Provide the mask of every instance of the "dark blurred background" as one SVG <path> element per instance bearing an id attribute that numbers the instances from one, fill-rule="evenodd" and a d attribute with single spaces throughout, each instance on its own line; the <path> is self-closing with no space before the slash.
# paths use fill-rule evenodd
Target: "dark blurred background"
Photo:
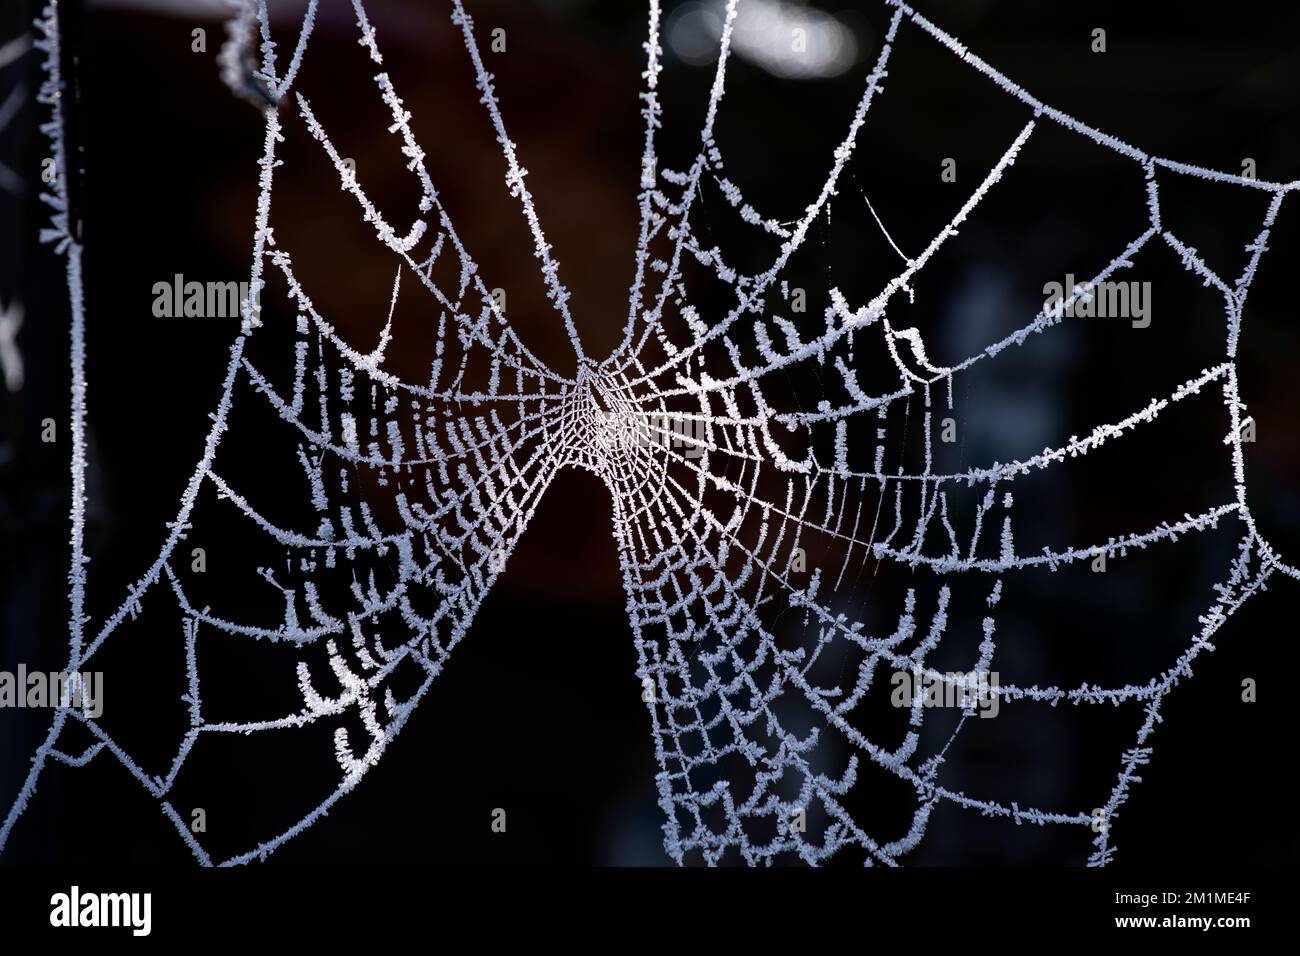
<path id="1" fill-rule="evenodd" d="M 263 123 L 221 83 L 214 58 L 224 36 L 216 4 L 139 0 L 66 4 L 77 219 L 86 247 L 90 391 L 89 612 L 98 623 L 155 554 L 200 450 L 237 322 L 155 319 L 152 286 L 175 275 L 224 281 L 247 275 Z M 466 640 L 381 765 L 323 821 L 276 853 L 275 862 L 664 865 L 651 738 L 632 672 L 635 665 L 605 488 L 584 472 L 558 478 Z M 1045 102 L 1157 155 L 1235 172 L 1251 157 L 1262 180 L 1299 179 L 1300 14 L 1288 5 L 1242 2 L 1162 4 L 923 0 L 915 7 Z M 647 11 L 632 1 L 469 2 L 483 46 L 500 25 L 508 47 L 488 62 L 589 354 L 602 356 L 618 342 L 632 270 L 642 129 L 637 107 Z M 1278 576 L 1227 625 L 1165 707 L 1152 762 L 1116 822 L 1117 861 L 1295 863 L 1300 840 L 1288 785 L 1296 722 L 1286 675 L 1296 670 L 1295 582 Z M 0 306 L 23 302 L 21 387 L 0 391 L 0 667 L 62 667 L 66 658 L 67 320 L 61 261 L 34 239 L 49 210 L 37 203 L 44 113 L 26 98 L 0 132 L 0 158 L 22 182 L 0 184 Z M 1145 200 L 1134 167 L 1090 142 L 1043 123 L 1026 155 L 964 231 L 959 251 L 920 278 L 917 321 L 944 362 L 975 352 L 1033 314 L 1043 280 L 1094 273 L 1144 228 Z M 886 87 L 823 233 L 827 285 L 845 282 L 875 234 L 856 197 L 865 192 L 901 247 L 914 255 L 949 217 L 1027 119 L 1027 111 L 914 28 L 902 27 Z M 1156 330 L 1147 340 L 1062 329 L 962 380 L 966 464 L 1010 460 L 1124 415 L 1221 360 L 1223 313 L 1197 281 L 1152 260 Z M 546 300 L 459 37 L 440 2 L 375 0 L 367 6 L 433 179 L 489 284 L 507 288 L 523 340 L 556 368 L 571 371 L 569 345 Z M 1007 664 L 1021 682 L 1144 681 L 1184 649 L 1234 551 L 1236 527 L 1185 539 L 1130 577 L 1035 576 L 1004 606 Z M 733 57 L 718 132 L 730 175 L 766 213 L 793 220 L 814 196 L 887 29 L 884 4 L 765 7 L 812 18 L 836 40 L 803 76 L 755 41 Z M 1252 509 L 1278 552 L 1300 562 L 1300 440 L 1295 423 L 1300 351 L 1292 288 L 1300 211 L 1285 203 L 1246 308 L 1240 365 L 1243 393 L 1260 435 L 1247 458 Z M 1059 544 L 1140 529 L 1225 497 L 1216 396 L 1168 433 L 1027 493 L 1034 535 Z M 1105 799 L 1139 719 L 1131 706 L 1123 714 L 1036 712 L 953 756 L 953 773 L 973 791 L 1073 811 Z M 83 771 L 49 770 L 4 862 L 183 861 L 189 854 L 140 788 L 103 756 Z M 271 214 L 342 326 L 373 312 L 392 273 L 314 145 L 295 128 L 286 142 Z M 387 210 L 412 199 L 346 3 L 325 0 L 299 84 Z M 666 4 L 663 162 L 683 169 L 696 146 L 712 67 L 706 51 L 718 4 Z M 1265 211 L 1262 192 L 1161 177 L 1167 224 L 1230 278 L 1239 274 Z M 1022 826 L 939 812 L 911 863 L 1083 863 L 1090 835 Z M 0 803 L 7 807 L 45 726 L 43 714 L 0 711 Z M 184 671 L 181 633 L 145 616 L 129 688 Z M 240 803 L 243 849 L 282 826 L 272 791 Z M 38 56 L 31 52 L 0 70 L 0 96 L 40 83 Z M 220 524 L 203 532 L 216 580 L 240 559 Z M 284 789 L 323 797 L 304 759 L 276 765 Z M 0 45 L 26 31 L 35 6 L 11 0 L 0 16 Z M 272 2 L 284 62 L 300 4 Z M 205 679 L 255 686 L 264 676 L 232 666 Z M 256 779 L 271 758 L 231 756 L 231 766 Z M 144 689 L 130 704 L 146 730 L 156 704 Z M 508 808 L 508 834 L 489 832 L 490 808 Z M 1259 681 L 1259 703 L 1240 703 L 1241 680 Z M 44 418 L 60 422 L 58 443 L 39 442 Z M 944 158 L 957 160 L 958 183 L 939 181 Z M 1107 30 L 1107 53 L 1089 50 L 1095 27 Z M 193 29 L 206 29 L 206 52 L 193 51 Z"/>

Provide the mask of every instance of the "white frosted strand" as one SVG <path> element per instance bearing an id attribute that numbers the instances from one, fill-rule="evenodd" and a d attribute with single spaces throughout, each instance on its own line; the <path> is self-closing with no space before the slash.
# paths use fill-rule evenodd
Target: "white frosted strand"
<path id="1" fill-rule="evenodd" d="M 233 389 L 242 361 L 247 332 L 238 335 L 232 346 L 217 408 L 210 416 L 212 424 L 205 440 L 203 454 L 184 490 L 176 518 L 168 524 L 169 531 L 158 557 L 146 572 L 130 588 L 132 595 L 141 594 L 156 583 L 173 551 L 189 530 L 189 519 L 197 499 L 199 489 L 210 470 L 222 437 L 226 430 L 233 399 Z M 274 169 L 278 164 L 275 155 L 275 144 L 283 139 L 275 109 L 267 109 L 264 113 L 266 128 L 263 154 L 260 160 L 259 193 L 254 225 L 253 258 L 250 286 L 250 299 L 256 299 L 262 287 L 261 269 L 265 246 L 273 242 L 269 221 L 270 199 Z M 133 598 L 118 608 L 105 622 L 96 637 L 81 655 L 74 669 L 79 669 L 132 610 Z M 248 329 L 255 323 L 250 323 L 249 303 L 245 301 L 244 328 Z"/>
<path id="2" fill-rule="evenodd" d="M 701 150 L 692 161 L 681 206 L 679 220 L 674 230 L 674 245 L 671 259 L 654 306 L 646 317 L 648 328 L 658 326 L 666 300 L 679 275 L 681 255 L 689 234 L 688 219 L 699 189 L 701 175 L 708 163 L 708 154 L 713 147 L 713 128 L 719 104 L 725 89 L 726 70 L 738 0 L 727 0 L 718 56 L 703 127 L 700 134 Z"/>
<path id="3" fill-rule="evenodd" d="M 1220 172 L 1192 165 L 1149 156 L 1141 150 L 1079 121 L 1060 111 L 1047 106 L 970 51 L 954 37 L 940 29 L 900 0 L 885 0 L 903 12 L 910 20 L 941 43 L 965 62 L 998 85 L 1002 90 L 1068 129 L 1082 135 L 1122 155 L 1144 164 L 1153 163 L 1174 171 L 1210 180 L 1274 191 L 1287 191 L 1300 187 L 1300 181 L 1287 184 L 1272 183 Z"/>
<path id="4" fill-rule="evenodd" d="M 900 249 L 887 230 L 866 194 L 862 192 L 863 199 L 874 220 L 884 236 L 894 250 L 905 263 L 910 265 L 912 260 Z"/>
<path id="5" fill-rule="evenodd" d="M 520 201 L 534 241 L 534 254 L 540 262 L 549 298 L 562 317 L 573 348 L 580 362 L 586 361 L 586 357 L 568 306 L 570 294 L 559 278 L 559 264 L 551 255 L 550 246 L 546 241 L 529 191 L 524 181 L 527 171 L 519 166 L 513 142 L 508 137 L 493 86 L 492 77 L 485 69 L 473 32 L 472 20 L 465 11 L 461 0 L 452 0 L 454 9 L 451 21 L 461 29 L 466 47 L 474 66 L 477 85 L 482 95 L 481 101 L 487 108 L 507 165 L 506 182 L 512 196 Z"/>
<path id="6" fill-rule="evenodd" d="M 401 269 L 400 264 L 395 273 L 393 289 L 390 301 L 389 311 L 384 328 L 381 331 L 378 343 L 373 351 L 364 357 L 369 366 L 376 368 L 384 359 L 386 349 L 391 340 L 391 329 L 400 287 Z"/>
<path id="7" fill-rule="evenodd" d="M 1244 518 L 1253 535 L 1259 536 L 1247 503 L 1246 479 L 1241 436 L 1242 425 L 1241 412 L 1244 407 L 1240 400 L 1235 365 L 1230 364 L 1224 384 L 1224 402 L 1229 414 L 1229 431 L 1224 440 L 1224 444 L 1230 444 L 1237 502 L 1241 505 Z"/>
<path id="8" fill-rule="evenodd" d="M 1131 549 L 1143 549 L 1152 544 L 1175 540 L 1185 532 L 1213 529 L 1223 517 L 1241 512 L 1240 503 L 1232 502 L 1171 523 L 1165 521 L 1149 532 L 1132 534 L 1109 540 L 1106 544 L 1054 551 L 1045 548 L 1042 553 L 1017 556 L 1014 552 L 1010 519 L 1004 524 L 1002 556 L 997 559 L 958 559 L 925 556 L 910 550 L 893 549 L 882 543 L 875 544 L 872 549 L 877 559 L 891 558 L 913 566 L 927 566 L 943 574 L 970 570 L 996 573 L 1042 566 L 1054 567 L 1078 560 L 1093 559 L 1102 555 L 1112 558 Z"/>
<path id="9" fill-rule="evenodd" d="M 1147 198 L 1149 220 L 1152 228 L 1158 231 L 1162 230 L 1158 183 L 1156 177 L 1154 163 L 1148 162 L 1145 167 Z"/>
<path id="10" fill-rule="evenodd" d="M 1223 443 L 1230 445 L 1236 496 L 1241 509 L 1241 515 L 1249 531 L 1248 542 L 1254 544 L 1264 556 L 1264 564 L 1300 581 L 1300 565 L 1283 561 L 1259 531 L 1247 502 L 1247 486 L 1242 436 L 1243 422 L 1240 413 L 1246 408 L 1240 399 L 1236 365 L 1231 364 L 1224 385 L 1224 401 L 1229 413 L 1229 432 Z"/>
<path id="11" fill-rule="evenodd" d="M 70 468 L 72 493 L 70 510 L 71 526 L 72 566 L 69 574 L 70 592 L 70 661 L 80 657 L 84 625 L 88 620 L 85 610 L 86 566 L 90 560 L 85 552 L 87 383 L 85 369 L 86 350 L 85 343 L 86 321 L 84 292 L 82 280 L 82 248 L 79 242 L 71 241 L 65 251 L 71 322 L 71 358 L 72 368 L 70 433 L 72 448 Z"/>
<path id="12" fill-rule="evenodd" d="M 270 27 L 270 15 L 267 6 L 267 0 L 256 0 L 258 28 L 261 36 L 262 74 L 272 80 L 273 83 L 278 83 L 276 63 L 276 45 L 271 36 Z M 241 0 L 233 0 L 236 4 Z"/>
<path id="13" fill-rule="evenodd" d="M 241 337 L 249 334 L 262 323 L 259 316 L 253 307 L 253 302 L 259 302 L 264 285 L 262 277 L 264 255 L 267 246 L 275 244 L 270 224 L 270 205 L 274 170 L 281 162 L 275 158 L 275 144 L 284 140 L 275 108 L 269 107 L 264 110 L 266 128 L 263 154 L 260 160 L 259 190 L 255 217 L 253 249 L 248 298 L 241 306 Z"/>
<path id="14" fill-rule="evenodd" d="M 221 865 L 236 865 L 250 862 L 255 859 L 265 859 L 276 849 L 309 827 L 332 808 L 344 794 L 350 791 L 367 771 L 374 766 L 386 748 L 397 736 L 432 683 L 435 674 L 432 670 L 413 697 L 400 707 L 386 728 L 384 739 L 372 748 L 361 763 L 355 776 L 345 777 L 344 781 L 323 801 L 296 823 L 271 840 L 262 843 L 252 850 L 229 858 Z M 539 487 L 534 497 L 534 501 L 549 482 L 552 472 L 538 476 Z M 532 505 L 526 517 L 531 517 Z"/>
<path id="15" fill-rule="evenodd" d="M 48 754 L 49 758 L 74 768 L 84 767 L 104 749 L 105 745 L 100 742 L 88 746 L 80 756 L 74 757 L 59 750 L 49 749 Z"/>
<path id="16" fill-rule="evenodd" d="M 212 867 L 212 860 L 193 833 L 189 824 L 182 818 L 169 801 L 162 801 L 162 810 L 175 827 L 179 835 L 201 866 Z"/>
<path id="17" fill-rule="evenodd" d="M 439 250 L 444 236 L 449 237 L 461 263 L 462 290 L 471 281 L 486 305 L 499 322 L 506 323 L 484 283 L 477 266 L 466 250 L 423 164 L 424 154 L 415 139 L 409 125 L 410 114 L 404 109 L 388 74 L 380 73 L 374 77 L 385 103 L 389 108 L 394 120 L 389 130 L 399 133 L 402 139 L 402 151 L 409 159 L 408 169 L 412 169 L 419 178 L 423 194 L 419 206 L 422 211 L 432 209 L 437 211 L 440 231 L 434 248 Z M 373 29 L 368 22 L 361 0 L 352 0 L 361 36 L 359 43 L 367 48 L 371 61 L 378 65 L 383 62 Z M 530 363 L 529 374 L 562 383 L 567 381 L 554 373 L 522 344 L 512 328 L 506 325 L 512 347 Z M 403 254 L 424 285 L 444 302 L 450 311 L 460 313 L 442 295 L 433 284 L 428 273 Z M 509 356 L 508 363 L 518 368 L 515 357 Z M 432 254 L 429 260 L 431 270 Z"/>
<path id="18" fill-rule="evenodd" d="M 834 161 L 815 201 L 809 205 L 771 267 L 753 281 L 751 297 L 760 295 L 776 278 L 795 251 L 802 245 L 810 227 L 835 192 L 839 177 L 852 154 L 855 143 L 876 95 L 881 91 L 901 14 L 896 11 L 871 72 L 867 78 L 863 95 L 859 100 L 845 137 L 834 153 Z M 691 356 L 708 342 L 722 335 L 745 310 L 742 303 L 698 337 L 691 346 L 641 378 L 650 379 Z M 650 323 L 643 333 L 636 352 L 640 350 L 654 323 Z"/>
<path id="19" fill-rule="evenodd" d="M 960 548 L 955 530 L 950 522 L 948 514 L 948 497 L 946 492 L 935 492 L 940 504 L 940 518 L 947 534 L 951 545 L 949 556 L 955 560 L 960 560 Z"/>
<path id="20" fill-rule="evenodd" d="M 244 96 L 249 95 L 245 89 L 244 60 L 248 48 L 252 43 L 257 20 L 257 4 L 252 0 L 226 0 L 226 5 L 234 11 L 225 23 L 227 37 L 215 57 L 222 80 L 236 95 Z"/>
<path id="21" fill-rule="evenodd" d="M 317 6 L 317 0 L 308 0 L 308 4 L 304 13 L 297 43 L 284 77 L 276 86 L 275 93 L 277 99 L 283 98 L 289 90 L 300 68 L 304 53 L 314 25 Z"/>
<path id="22" fill-rule="evenodd" d="M 71 499 L 69 508 L 70 536 L 68 673 L 78 672 L 84 638 L 86 566 L 88 559 L 85 553 L 86 449 L 85 311 L 81 269 L 81 246 L 70 232 L 67 149 L 63 108 L 65 88 L 61 70 L 59 0 L 50 0 L 34 24 L 40 36 L 34 45 L 45 53 L 43 61 L 44 78 L 36 99 L 50 108 L 50 120 L 42 127 L 49 139 L 55 167 L 54 200 L 47 202 L 55 208 L 54 229 L 42 232 L 42 241 L 55 240 L 57 249 L 65 258 L 70 318 L 70 363 L 71 385 L 70 408 L 71 451 L 70 458 Z M 55 747 L 71 709 L 71 688 L 66 686 L 46 736 L 33 757 L 29 771 L 0 826 L 0 852 L 4 848 L 15 823 L 27 807 L 49 755 Z"/>
<path id="23" fill-rule="evenodd" d="M 184 621 L 187 682 L 187 690 L 186 701 L 189 705 L 191 726 L 197 726 L 202 723 L 201 710 L 201 701 L 197 661 L 197 647 L 198 625 L 196 620 L 192 618 Z"/>
<path id="24" fill-rule="evenodd" d="M 85 337 L 86 321 L 80 242 L 70 231 L 69 176 L 64 111 L 66 89 L 61 67 L 59 0 L 51 0 L 35 23 L 40 36 L 35 46 L 46 54 L 42 62 L 44 77 L 37 100 L 50 107 L 50 120 L 43 128 L 48 135 L 55 173 L 53 207 L 61 213 L 53 218 L 54 229 L 58 233 L 57 248 L 64 255 L 70 318 L 70 373 L 71 387 L 69 420 L 71 436 L 70 466 L 71 498 L 69 510 L 70 523 L 69 624 L 70 665 L 79 659 L 86 620 L 84 610 L 87 558 L 85 551 L 87 382 Z"/>
<path id="25" fill-rule="evenodd" d="M 351 535 L 326 539 L 303 534 L 279 527 L 266 519 L 250 505 L 248 501 L 215 472 L 208 472 L 208 478 L 216 489 L 233 505 L 255 523 L 265 533 L 282 545 L 298 548 L 323 548 L 332 546 L 362 549 L 381 549 L 386 545 L 395 545 L 400 535 L 373 535 L 367 536 Z"/>
<path id="26" fill-rule="evenodd" d="M 1090 866 L 1106 865 L 1112 859 L 1114 851 L 1109 844 L 1110 822 L 1127 796 L 1130 784 L 1140 782 L 1141 778 L 1132 773 L 1136 767 L 1149 761 L 1152 751 L 1146 744 L 1159 718 L 1159 706 L 1179 678 L 1191 676 L 1190 663 L 1204 649 L 1213 649 L 1208 640 L 1246 599 L 1263 587 L 1271 571 L 1267 564 L 1254 580 L 1235 591 L 1226 585 L 1215 585 L 1221 596 L 1212 613 L 1201 617 L 1202 628 L 1190 646 L 1161 681 L 1146 710 L 1146 719 L 1139 730 L 1135 747 L 1125 753 L 1123 768 L 1103 809 L 1102 819 L 1107 823 L 1094 841 L 1097 849 L 1089 861 Z"/>
<path id="27" fill-rule="evenodd" d="M 364 211 L 364 221 L 371 223 L 381 241 L 396 253 L 405 254 L 412 250 L 425 233 L 428 224 L 422 219 L 415 219 L 406 236 L 400 236 L 385 220 L 359 185 L 355 176 L 344 162 L 301 94 L 296 94 L 300 112 L 312 136 L 321 143 L 339 175 L 343 189 L 354 196 Z"/>
<path id="28" fill-rule="evenodd" d="M 1256 238 L 1245 249 L 1251 254 L 1243 273 L 1235 282 L 1235 299 L 1237 308 L 1231 319 L 1228 344 L 1228 356 L 1235 359 L 1245 302 L 1262 254 L 1268 249 L 1268 239 L 1286 193 L 1280 191 L 1272 200 L 1266 213 L 1262 229 Z"/>
<path id="29" fill-rule="evenodd" d="M 74 708 L 61 711 L 67 714 L 95 737 L 105 750 L 109 752 L 128 773 L 155 799 L 161 799 L 163 791 L 158 779 L 148 773 L 126 753 L 124 749 L 101 728 L 98 723 L 86 717 L 80 710 Z"/>
<path id="30" fill-rule="evenodd" d="M 760 369 L 749 370 L 731 379 L 722 380 L 721 384 L 731 386 L 787 366 L 810 356 L 824 354 L 827 347 L 856 328 L 868 325 L 883 318 L 885 305 L 894 294 L 910 285 L 910 281 L 946 240 L 957 234 L 957 227 L 961 224 L 1012 164 L 1034 127 L 1034 121 L 1030 120 L 952 220 L 932 241 L 922 254 L 910 262 L 906 270 L 893 278 L 862 310 L 848 316 L 841 327 L 829 330 L 818 339 Z M 722 334 L 745 309 L 737 307 L 692 344 L 654 370 L 635 380 L 633 385 L 661 374 Z M 907 370 L 895 352 L 893 358 L 905 380 L 923 380 Z M 974 360 L 968 359 L 950 369 L 935 369 L 936 378 L 962 369 Z M 661 394 L 667 396 L 682 394 L 689 389 L 663 390 Z M 778 267 L 763 277 L 765 281 L 773 281 Z M 892 331 L 889 346 L 893 352 Z"/>
<path id="31" fill-rule="evenodd" d="M 616 353 L 629 343 L 633 334 L 635 319 L 642 304 L 642 291 L 649 250 L 652 214 L 652 202 L 657 188 L 656 181 L 658 160 L 655 144 L 655 133 L 662 123 L 662 110 L 658 97 L 658 81 L 661 70 L 660 58 L 662 51 L 660 44 L 660 0 L 649 0 L 649 22 L 646 41 L 643 47 L 647 57 L 647 68 L 642 74 L 646 86 L 640 97 L 643 101 L 644 141 L 641 164 L 640 222 L 633 280 L 628 294 L 629 308 L 622 342 Z"/>
<path id="32" fill-rule="evenodd" d="M 900 289 L 907 287 L 912 279 L 946 241 L 957 233 L 960 226 L 993 186 L 1000 181 L 1005 173 L 1013 164 L 1035 127 L 1035 122 L 1031 119 L 1024 126 L 1007 149 L 952 219 L 931 241 L 924 251 L 916 258 L 908 261 L 907 268 L 887 284 L 884 290 L 871 300 L 866 309 L 867 316 L 880 315 L 889 299 Z"/>
<path id="33" fill-rule="evenodd" d="M 1143 700 L 1168 687 L 1177 676 L 1177 672 L 1169 672 L 1162 678 L 1159 686 L 1153 681 L 1145 687 L 1131 686 L 1114 690 L 1105 690 L 1084 685 L 1071 691 L 1054 688 L 1020 688 L 1013 685 L 1001 685 L 1000 696 L 1009 699 L 1028 699 L 1051 703 L 1067 700 L 1071 703 L 1116 703 L 1128 700 Z M 905 669 L 910 666 L 907 661 L 892 654 L 888 646 L 871 640 L 863 641 L 843 626 L 839 618 L 834 619 L 827 613 L 814 605 L 809 605 L 802 599 L 795 601 L 800 592 L 792 592 L 792 603 L 814 610 L 823 623 L 843 632 L 844 636 L 874 653 L 885 653 L 895 667 Z M 924 673 L 928 680 L 942 679 L 943 675 L 927 668 Z M 1001 593 L 1001 578 L 995 583 L 994 598 Z M 1112 547 L 1117 548 L 1125 546 L 1127 542 L 1113 542 Z M 753 557 L 753 553 L 736 543 L 738 548 Z M 780 579 L 781 573 L 775 569 L 768 569 Z M 1193 527 L 1196 519 L 1189 519 Z M 790 514 L 788 503 L 785 514 Z M 792 587 L 787 581 L 785 587 Z"/>
<path id="34" fill-rule="evenodd" d="M 1213 650 L 1203 639 L 1198 638 L 1175 666 L 1166 672 L 1158 682 L 1154 679 L 1145 686 L 1132 685 L 1112 690 L 1085 685 L 1070 691 L 1053 688 L 1019 688 L 1012 685 L 1002 685 L 999 689 L 1001 696 L 1016 699 L 1024 698 L 1052 703 L 1067 700 L 1071 703 L 1116 703 L 1128 700 L 1147 700 L 1167 690 L 1182 676 L 1187 676 L 1190 660 L 1202 649 Z M 842 632 L 844 636 L 874 653 L 884 654 L 895 668 L 908 669 L 918 653 L 924 653 L 924 646 L 933 646 L 942 625 L 942 614 L 934 620 L 927 643 L 909 658 L 898 657 L 890 649 L 897 641 L 910 638 L 912 631 L 908 622 L 915 603 L 914 591 L 909 591 L 907 616 L 900 622 L 900 632 L 892 641 L 885 643 L 860 639 L 844 625 L 842 617 L 832 618 L 830 614 L 817 606 L 800 601 L 799 605 L 813 611 L 824 624 Z M 1232 612 L 1263 584 L 1262 576 L 1236 594 L 1219 586 L 1225 602 L 1232 601 L 1227 613 Z M 926 667 L 921 673 L 929 680 L 946 680 L 945 674 Z M 1000 595 L 1002 581 L 998 578 L 990 602 Z M 1221 623 L 1222 614 L 1214 614 L 1208 619 L 1215 626 Z M 1251 539 L 1247 537 L 1243 541 L 1243 554 Z"/>
<path id="35" fill-rule="evenodd" d="M 995 482 L 1009 479 L 1088 453 L 1112 439 L 1121 437 L 1139 425 L 1152 422 L 1167 407 L 1199 392 L 1202 387 L 1212 381 L 1227 377 L 1234 367 L 1229 363 L 1223 363 L 1182 384 L 1165 399 L 1154 399 L 1141 409 L 1114 423 L 1095 426 L 1092 432 L 1083 439 L 1073 435 L 1064 445 L 1045 449 L 1039 454 L 1023 459 L 980 469 L 973 468 L 963 472 L 922 476 L 912 475 L 897 476 L 897 480 L 927 480 L 939 482 Z M 864 477 L 880 477 L 876 474 Z"/>
<path id="36" fill-rule="evenodd" d="M 1300 187 L 1300 180 L 1289 183 L 1279 183 L 1249 178 L 1238 174 L 1231 174 L 1163 158 L 1153 157 L 1152 162 L 1161 167 L 1179 173 L 1210 181 L 1255 188 L 1278 193 L 1285 193 Z"/>
<path id="37" fill-rule="evenodd" d="M 1188 246 L 1181 241 L 1169 230 L 1165 230 L 1162 235 L 1166 242 L 1179 256 L 1184 268 L 1194 273 L 1203 280 L 1203 285 L 1215 287 L 1226 298 L 1230 311 L 1235 305 L 1235 294 L 1217 274 L 1210 269 L 1198 254 L 1198 250 Z"/>

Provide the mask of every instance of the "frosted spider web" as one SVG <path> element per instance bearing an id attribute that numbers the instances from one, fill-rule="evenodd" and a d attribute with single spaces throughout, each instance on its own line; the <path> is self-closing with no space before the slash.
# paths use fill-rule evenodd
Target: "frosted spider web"
<path id="1" fill-rule="evenodd" d="M 1116 818 L 1151 751 L 1162 707 L 1227 620 L 1277 573 L 1300 579 L 1257 532 L 1247 501 L 1236 356 L 1244 303 L 1283 198 L 1299 185 L 1251 180 L 1150 155 L 1043 104 L 908 6 L 888 0 L 889 28 L 819 191 L 793 224 L 763 216 L 727 177 L 713 125 L 722 107 L 737 0 L 729 0 L 698 153 L 684 171 L 659 166 L 660 3 L 650 0 L 641 114 L 644 123 L 639 236 L 621 344 L 600 362 L 587 355 L 474 30 L 460 0 L 450 6 L 504 161 L 506 186 L 523 213 L 549 299 L 578 357 L 575 377 L 557 374 L 526 348 L 498 305 L 435 188 L 361 0 L 353 0 L 361 46 L 421 197 L 405 231 L 386 221 L 294 82 L 308 50 L 318 3 L 309 1 L 293 51 L 282 69 L 264 1 L 239 8 L 221 64 L 231 86 L 263 104 L 265 131 L 253 238 L 251 288 L 202 453 L 157 557 L 108 616 L 93 622 L 85 610 L 85 376 L 80 244 L 68 228 L 57 0 L 40 21 L 58 177 L 48 238 L 66 256 L 72 316 L 72 548 L 68 671 L 90 671 L 103 645 L 142 614 L 145 597 L 172 605 L 182 617 L 189 725 L 167 766 L 147 766 L 65 698 L 0 829 L 2 849 L 49 762 L 115 761 L 135 779 L 201 864 L 261 860 L 319 820 L 375 766 L 446 666 L 557 473 L 572 466 L 596 473 L 610 489 L 619 559 L 654 753 L 666 852 L 674 861 L 821 862 L 847 851 L 869 864 L 896 865 L 921 843 L 934 808 L 945 804 L 1017 824 L 1089 829 L 1094 866 L 1112 860 L 1111 826 L 1093 826 Z M 953 587 L 970 580 L 987 608 L 971 670 L 997 667 L 997 616 L 1005 587 L 1025 571 L 1128 556 L 1227 524 L 1240 533 L 1236 551 L 1181 652 L 1143 684 L 1057 686 L 1003 683 L 997 690 L 1003 707 L 1127 708 L 1137 730 L 1085 806 L 1040 808 L 947 787 L 944 758 L 974 716 L 968 706 L 928 757 L 919 745 L 925 722 L 940 718 L 915 698 L 900 733 L 885 740 L 855 719 L 893 670 L 951 683 L 953 675 L 929 662 L 946 637 Z M 944 474 L 934 469 L 930 433 L 969 370 L 1062 325 L 1068 305 L 1131 267 L 1136 252 L 1160 247 L 1223 299 L 1225 338 L 1221 360 L 1120 418 L 1023 459 Z M 898 33 L 906 29 L 928 37 L 1023 107 L 1025 122 L 950 221 L 870 299 L 856 302 L 827 287 L 823 329 L 785 312 L 787 269 L 830 204 L 884 86 Z M 1023 146 L 1047 123 L 1095 143 L 1138 167 L 1146 180 L 1146 227 L 1059 307 L 1027 316 L 1022 328 L 951 366 L 934 365 L 918 329 L 894 327 L 890 305 L 915 291 L 931 261 L 1013 170 Z M 1026 553 L 1017 550 L 1013 506 L 1018 483 L 1140 433 L 1170 408 L 1208 388 L 1222 393 L 1222 442 L 1236 485 L 1230 501 L 1107 540 Z M 278 146 L 286 123 L 301 124 L 323 150 L 396 270 L 383 331 L 367 352 L 346 341 L 271 229 Z M 226 858 L 214 858 L 171 799 L 193 749 L 207 735 L 289 734 L 314 724 L 331 728 L 338 785 L 295 823 Z M 251 522 L 291 571 L 250 568 L 285 595 L 282 620 L 247 620 L 190 600 L 183 567 L 197 501 L 206 493 L 237 521 Z M 1224 279 L 1162 222 L 1157 173 L 1263 191 L 1271 200 L 1241 276 Z M 223 474 L 221 450 L 235 406 L 261 402 L 297 434 L 302 487 L 317 526 L 280 527 L 258 509 L 256 487 L 237 487 Z M 294 650 L 301 709 L 250 721 L 209 712 L 201 695 L 204 649 L 208 642 L 269 641 Z M 843 592 L 864 565 L 929 569 L 937 588 L 909 588 L 892 630 L 874 634 L 844 608 Z M 751 275 L 731 266 L 696 230 L 702 192 L 711 179 L 745 226 L 779 246 L 768 268 Z M 410 382 L 385 369 L 399 293 L 421 296 L 438 323 L 428 379 Z M 275 280 L 298 318 L 292 378 L 279 382 L 246 354 L 264 318 L 254 299 Z M 846 804 L 867 768 L 891 776 L 912 795 L 910 825 L 891 837 Z M 892 408 L 919 406 L 925 445 L 920 469 L 894 464 Z M 789 372 L 816 367 L 826 395 L 811 408 L 789 407 Z M 720 312 L 697 304 L 696 286 L 705 279 L 726 289 L 733 305 Z M 866 380 L 856 371 L 855 352 L 888 359 L 890 381 Z M 68 753 L 60 738 L 76 723 L 96 738 L 84 752 Z M 800 580 L 791 566 L 797 552 L 821 556 Z M 974 503 L 972 521 L 953 518 L 961 494 Z M 397 675 L 415 669 L 417 689 L 399 694 Z M 674 440 L 639 441 L 646 421 Z"/>

